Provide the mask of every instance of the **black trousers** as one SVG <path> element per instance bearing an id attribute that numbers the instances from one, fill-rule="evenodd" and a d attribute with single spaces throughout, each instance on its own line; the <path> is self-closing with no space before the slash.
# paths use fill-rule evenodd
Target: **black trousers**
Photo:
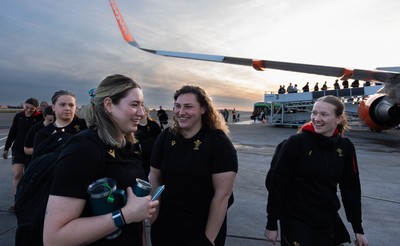
<path id="1" fill-rule="evenodd" d="M 184 229 L 176 230 L 172 227 L 167 225 L 163 225 L 156 220 L 151 228 L 151 242 L 153 246 L 212 246 L 212 243 L 208 241 L 205 235 L 205 228 L 203 227 L 196 230 L 188 230 L 184 231 Z M 226 237 L 227 227 L 226 216 L 217 237 L 215 241 L 215 246 L 224 246 Z"/>
<path id="2" fill-rule="evenodd" d="M 334 235 L 334 225 L 322 228 L 312 227 L 295 218 L 283 218 L 280 220 L 281 234 L 281 245 L 288 246 L 335 246 L 339 245 L 335 242 Z"/>

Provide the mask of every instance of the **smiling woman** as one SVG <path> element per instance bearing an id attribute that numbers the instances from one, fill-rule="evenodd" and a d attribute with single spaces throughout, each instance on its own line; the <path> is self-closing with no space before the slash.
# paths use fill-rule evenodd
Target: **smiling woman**
<path id="1" fill-rule="evenodd" d="M 140 149 L 134 134 L 137 129 L 140 120 L 144 115 L 143 103 L 144 103 L 143 93 L 139 84 L 129 78 L 122 75 L 111 75 L 102 80 L 95 91 L 92 103 L 88 106 L 86 119 L 90 128 L 72 137 L 61 153 L 57 163 L 47 205 L 43 237 L 45 245 L 81 245 L 91 243 L 95 245 L 141 245 L 146 240 L 143 236 L 143 220 L 151 218 L 159 201 L 150 201 L 150 196 L 144 197 L 136 197 L 133 193 L 131 187 L 136 179 L 146 179 L 144 171 L 142 167 Z M 110 199 L 111 203 L 116 202 L 111 206 L 104 205 L 100 206 L 94 201 L 88 199 L 87 188 L 95 180 L 109 180 L 104 178 L 114 179 L 121 195 L 126 194 L 125 199 L 119 203 L 115 199 Z M 101 148 L 86 136 L 89 131 L 101 144 Z M 117 231 L 121 231 L 111 239 L 106 236 Z"/>
<path id="2" fill-rule="evenodd" d="M 333 96 L 327 96 L 318 99 L 315 103 L 311 115 L 311 121 L 315 131 L 317 133 L 327 137 L 331 137 L 334 133 L 337 130 L 341 135 L 347 127 L 347 121 L 346 116 L 344 113 L 344 104 L 335 97 Z"/>
<path id="3" fill-rule="evenodd" d="M 217 110 L 208 94 L 201 88 L 197 86 L 185 85 L 174 93 L 173 127 L 164 130 L 158 137 L 153 150 L 149 179 L 154 188 L 164 184 L 166 188 L 161 197 L 161 202 L 158 215 L 151 227 L 152 246 L 183 245 L 191 245 L 195 246 L 214 245 L 221 246 L 225 244 L 227 226 L 226 222 L 227 210 L 233 202 L 233 185 L 238 169 L 238 163 L 236 151 L 228 136 L 228 128 L 222 116 Z"/>
<path id="4" fill-rule="evenodd" d="M 17 193 L 16 192 L 17 186 L 21 178 L 27 160 L 27 156 L 24 151 L 24 141 L 27 134 L 30 128 L 35 124 L 43 120 L 43 116 L 37 109 L 39 103 L 37 99 L 33 98 L 29 98 L 25 101 L 23 111 L 18 113 L 14 116 L 12 124 L 9 132 L 7 138 L 4 148 L 3 155 L 3 159 L 8 159 L 8 152 L 11 147 L 12 149 L 12 159 L 13 181 L 13 194 Z M 15 205 L 14 202 L 10 205 L 9 210 L 10 212 L 14 212 Z"/>
<path id="5" fill-rule="evenodd" d="M 320 97 L 315 103 L 311 115 L 311 121 L 302 126 L 298 133 L 287 140 L 276 155 L 274 172 L 268 182 L 268 202 L 267 207 L 268 219 L 265 232 L 266 239 L 275 243 L 278 236 L 278 219 L 280 223 L 282 245 L 325 245 L 334 246 L 346 242 L 350 242 L 350 237 L 339 216 L 338 212 L 340 204 L 337 194 L 337 186 L 339 185 L 343 204 L 348 220 L 352 223 L 356 244 L 360 246 L 367 246 L 368 242 L 364 234 L 361 221 L 361 191 L 357 159 L 354 145 L 348 138 L 344 138 L 343 134 L 347 124 L 344 114 L 344 104 L 339 98 L 332 96 Z"/>

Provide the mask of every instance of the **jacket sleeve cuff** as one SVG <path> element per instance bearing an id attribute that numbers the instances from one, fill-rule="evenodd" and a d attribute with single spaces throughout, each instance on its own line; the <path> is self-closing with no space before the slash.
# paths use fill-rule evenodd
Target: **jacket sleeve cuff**
<path id="1" fill-rule="evenodd" d="M 363 228 L 362 227 L 361 222 L 352 222 L 352 224 L 351 222 L 354 233 L 360 234 L 364 234 Z"/>
<path id="2" fill-rule="evenodd" d="M 277 220 L 272 219 L 268 219 L 266 227 L 266 229 L 273 231 L 279 230 L 278 229 Z"/>

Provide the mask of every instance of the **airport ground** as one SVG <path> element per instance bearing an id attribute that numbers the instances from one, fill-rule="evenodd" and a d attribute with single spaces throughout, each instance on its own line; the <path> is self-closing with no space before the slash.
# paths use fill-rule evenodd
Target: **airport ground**
<path id="1" fill-rule="evenodd" d="M 235 201 L 228 213 L 228 233 L 226 246 L 252 246 L 273 245 L 263 239 L 266 215 L 265 211 L 267 192 L 264 186 L 264 181 L 275 146 L 282 140 L 295 133 L 297 129 L 270 126 L 259 122 L 255 123 L 249 120 L 249 115 L 242 114 L 240 123 L 229 123 L 232 140 L 238 152 L 239 164 L 239 169 L 234 187 Z M 363 223 L 365 232 L 372 246 L 398 245 L 400 241 L 400 177 L 400 130 L 392 130 L 379 133 L 370 131 L 361 127 L 356 127 L 345 135 L 355 143 L 357 152 L 362 186 Z M 5 246 L 14 245 L 14 238 L 16 227 L 16 220 L 14 214 L 8 213 L 7 209 L 13 198 L 11 190 L 11 161 L 0 159 L 0 245 Z M 0 152 L 2 152 L 12 118 L 13 114 L 0 114 Z M 354 241 L 354 236 L 350 224 L 346 221 L 343 209 L 339 210 Z"/>

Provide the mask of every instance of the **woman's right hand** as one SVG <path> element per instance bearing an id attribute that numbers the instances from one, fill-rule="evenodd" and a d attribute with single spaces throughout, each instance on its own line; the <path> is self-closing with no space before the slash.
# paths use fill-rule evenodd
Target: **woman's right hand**
<path id="1" fill-rule="evenodd" d="M 160 204 L 159 203 L 156 207 L 155 206 L 156 210 L 152 217 L 149 221 L 150 221 L 150 225 L 152 225 L 156 220 L 158 216 L 160 209 Z"/>
<path id="2" fill-rule="evenodd" d="M 264 234 L 267 241 L 273 242 L 271 243 L 274 245 L 275 245 L 277 240 L 278 235 L 278 231 L 277 230 L 273 231 L 271 231 L 267 229 L 266 229 Z"/>
<path id="3" fill-rule="evenodd" d="M 8 150 L 4 150 L 3 153 L 3 159 L 8 159 Z"/>
<path id="4" fill-rule="evenodd" d="M 151 196 L 141 197 L 137 197 L 133 192 L 131 187 L 128 187 L 126 191 L 127 191 L 127 202 L 125 206 L 121 210 L 126 223 L 128 224 L 134 222 L 138 222 L 142 221 L 146 219 L 151 219 L 156 211 L 156 207 L 158 206 L 159 202 L 158 200 L 154 201 L 151 201 Z"/>

